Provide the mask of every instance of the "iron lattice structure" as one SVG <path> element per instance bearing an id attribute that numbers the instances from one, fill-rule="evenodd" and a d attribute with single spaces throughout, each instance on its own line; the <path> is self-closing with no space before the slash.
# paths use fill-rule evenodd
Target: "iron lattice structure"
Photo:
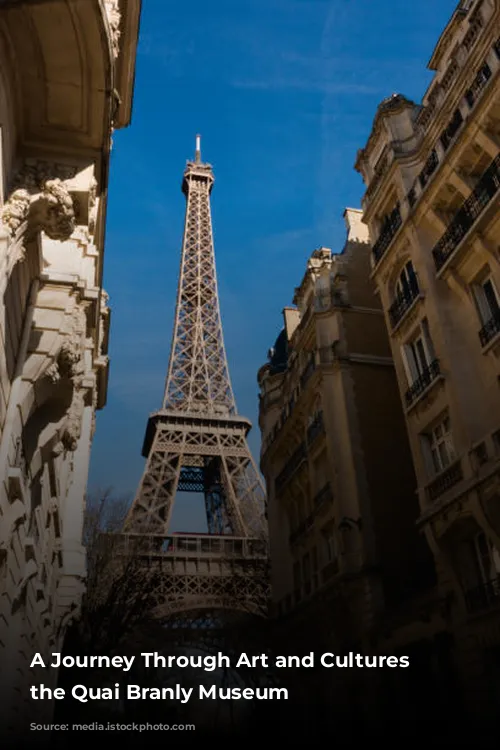
<path id="1" fill-rule="evenodd" d="M 264 610 L 268 592 L 266 498 L 261 478 L 248 446 L 247 435 L 252 426 L 249 420 L 238 415 L 230 379 L 224 343 L 218 294 L 210 202 L 214 178 L 211 165 L 202 162 L 198 135 L 195 160 L 187 162 L 182 187 L 187 202 L 174 330 L 162 409 L 149 417 L 143 449 L 147 462 L 137 493 L 126 520 L 124 531 L 128 535 L 150 539 L 148 555 L 160 563 L 165 573 L 164 582 L 158 594 L 159 606 L 163 614 L 206 607 L 222 607 L 255 611 Z M 204 495 L 208 534 L 170 534 L 170 525 L 175 498 L 178 492 L 198 492 Z"/>

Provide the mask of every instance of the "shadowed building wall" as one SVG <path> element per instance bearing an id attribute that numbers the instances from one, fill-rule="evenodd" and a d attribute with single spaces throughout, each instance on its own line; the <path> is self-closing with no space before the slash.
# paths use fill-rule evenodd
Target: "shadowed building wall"
<path id="1" fill-rule="evenodd" d="M 319 643 L 337 653 L 344 651 L 390 654 L 417 641 L 428 638 L 432 652 L 435 637 L 445 627 L 439 614 L 429 619 L 424 613 L 435 595 L 433 561 L 427 543 L 416 527 L 418 512 L 416 482 L 383 313 L 370 278 L 371 243 L 360 210 L 346 209 L 345 216 L 348 233 L 346 245 L 338 255 L 323 247 L 312 253 L 304 278 L 294 297 L 296 307 L 284 309 L 285 326 L 258 377 L 260 386 L 260 423 L 263 439 L 261 463 L 267 486 L 274 611 L 298 649 L 317 650 Z M 327 674 L 314 675 L 309 696 L 315 695 L 316 680 L 322 677 L 321 700 L 335 708 L 335 721 L 377 713 L 382 694 L 362 670 L 326 670 Z M 306 669 L 299 681 L 310 679 Z M 383 679 L 379 670 L 374 680 Z"/>
<path id="2" fill-rule="evenodd" d="M 86 485 L 95 414 L 105 403 L 108 371 L 107 346 L 110 314 L 102 282 L 108 175 L 112 131 L 130 124 L 140 0 L 53 0 L 36 4 L 20 0 L 0 5 L 0 307 L 0 661 L 2 668 L 0 691 L 2 738 L 29 728 L 29 723 L 51 715 L 51 703 L 30 701 L 29 686 L 40 681 L 54 687 L 58 671 L 29 669 L 35 651 L 48 658 L 51 652 L 60 650 L 66 627 L 78 611 L 85 579 L 85 555 L 81 537 Z"/>

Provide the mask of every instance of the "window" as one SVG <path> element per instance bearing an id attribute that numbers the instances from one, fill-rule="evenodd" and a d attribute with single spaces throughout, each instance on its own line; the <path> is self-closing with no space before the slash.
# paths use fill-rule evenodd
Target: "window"
<path id="1" fill-rule="evenodd" d="M 393 327 L 396 326 L 413 304 L 419 294 L 419 289 L 417 277 L 414 269 L 412 261 L 407 261 L 396 280 L 392 292 L 393 301 L 389 309 L 389 316 Z"/>
<path id="2" fill-rule="evenodd" d="M 473 290 L 476 303 L 481 321 L 484 325 L 500 313 L 500 304 L 499 297 L 492 279 L 489 277 L 482 282 L 474 285 Z"/>
<path id="3" fill-rule="evenodd" d="M 405 265 L 400 274 L 396 283 L 395 290 L 395 298 L 412 300 L 418 293 L 418 284 L 416 274 L 412 262 L 408 261 Z"/>
<path id="4" fill-rule="evenodd" d="M 500 556 L 497 550 L 487 538 L 484 532 L 479 532 L 473 539 L 471 543 L 479 579 L 483 583 L 487 583 L 496 579 L 500 573 Z"/>
<path id="5" fill-rule="evenodd" d="M 497 548 L 493 545 L 484 532 L 476 530 L 469 534 L 462 541 L 457 548 L 457 561 L 460 578 L 464 589 L 467 608 L 470 612 L 474 612 L 486 609 L 500 601 L 500 555 Z"/>
<path id="6" fill-rule="evenodd" d="M 427 320 L 424 319 L 414 337 L 405 344 L 402 349 L 403 357 L 403 361 L 409 383 L 412 384 L 427 372 L 435 357 Z"/>
<path id="7" fill-rule="evenodd" d="M 488 462 L 488 451 L 485 442 L 483 442 L 476 446 L 475 446 L 471 452 L 471 456 L 474 466 L 476 470 L 480 468 L 483 465 Z"/>
<path id="8" fill-rule="evenodd" d="M 452 438 L 449 417 L 446 417 L 429 432 L 424 437 L 424 443 L 426 450 L 426 455 L 431 473 L 435 474 L 439 474 L 452 464 L 455 459 L 455 453 Z"/>
<path id="9" fill-rule="evenodd" d="M 332 562 L 336 560 L 337 554 L 335 538 L 333 528 L 329 527 L 323 531 L 323 551 L 324 563 L 327 564 Z"/>

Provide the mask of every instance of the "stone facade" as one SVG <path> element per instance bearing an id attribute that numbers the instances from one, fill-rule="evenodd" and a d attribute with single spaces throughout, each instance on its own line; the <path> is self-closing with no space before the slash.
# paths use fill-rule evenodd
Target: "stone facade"
<path id="1" fill-rule="evenodd" d="M 428 66 L 435 73 L 421 105 L 396 94 L 380 104 L 367 145 L 359 152 L 356 165 L 367 185 L 362 207 L 372 242 L 372 275 L 384 312 L 417 476 L 420 511 L 419 523 L 434 554 L 441 602 L 445 603 L 446 626 L 453 639 L 453 658 L 471 715 L 484 719 L 500 706 L 500 255 L 500 2 L 493 0 L 461 1 L 439 40 Z"/>
<path id="2" fill-rule="evenodd" d="M 290 622 L 290 631 L 306 628 L 308 644 L 316 647 L 319 636 L 309 632 L 320 620 L 326 627 L 325 646 L 338 653 L 351 650 L 371 654 L 394 654 L 418 641 L 425 642 L 429 654 L 435 653 L 435 639 L 445 628 L 440 614 L 428 617 L 435 591 L 432 557 L 416 525 L 418 510 L 415 479 L 393 361 L 380 300 L 375 294 L 370 275 L 371 244 L 360 210 L 346 209 L 345 216 L 348 230 L 347 243 L 340 254 L 322 247 L 311 255 L 303 281 L 295 294 L 295 307 L 284 309 L 284 328 L 258 376 L 260 388 L 260 425 L 263 437 L 261 464 L 267 487 L 273 599 L 277 618 Z M 387 695 L 357 670 L 344 670 L 333 703 L 344 708 L 335 715 L 358 716 L 380 713 L 379 697 Z M 429 664 L 428 681 L 433 682 L 432 670 Z M 415 703 L 415 716 L 421 708 Z"/>
<path id="3" fill-rule="evenodd" d="M 81 2 L 54 0 L 41 4 L 18 1 L 0 9 L 0 307 L 0 661 L 2 668 L 0 691 L 2 737 L 29 728 L 29 722 L 50 717 L 51 703 L 30 701 L 29 686 L 40 680 L 50 687 L 58 677 L 55 669 L 38 674 L 29 667 L 35 651 L 47 655 L 61 648 L 66 627 L 78 612 L 85 579 L 85 552 L 81 542 L 84 503 L 95 412 L 105 405 L 108 371 L 107 349 L 109 310 L 102 280 L 107 188 L 112 131 L 130 122 L 140 0 L 113 0 Z"/>

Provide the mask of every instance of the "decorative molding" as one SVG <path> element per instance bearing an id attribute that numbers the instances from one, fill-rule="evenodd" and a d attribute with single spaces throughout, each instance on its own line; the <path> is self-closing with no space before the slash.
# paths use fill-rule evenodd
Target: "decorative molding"
<path id="1" fill-rule="evenodd" d="M 75 213 L 73 200 L 65 184 L 59 179 L 45 181 L 41 194 L 36 200 L 32 201 L 28 218 L 28 233 L 43 231 L 50 239 L 62 241 L 69 239 L 75 228 Z"/>
<path id="2" fill-rule="evenodd" d="M 76 167 L 41 160 L 37 161 L 26 161 L 13 180 L 12 191 L 4 205 L 1 214 L 2 223 L 12 239 L 23 239 L 19 236 L 23 234 L 25 239 L 29 239 L 39 231 L 43 231 L 49 238 L 63 241 L 69 238 L 75 229 L 75 204 L 65 181 L 75 178 L 77 171 Z M 16 262 L 24 258 L 25 249 L 21 247 L 16 258 Z"/>
<path id="3" fill-rule="evenodd" d="M 29 192 L 25 189 L 16 189 L 5 203 L 2 209 L 1 216 L 2 222 L 8 231 L 11 237 L 14 237 L 21 225 L 27 221 L 29 211 L 31 203 L 31 197 Z"/>
<path id="4" fill-rule="evenodd" d="M 25 189 L 32 195 L 41 191 L 48 180 L 57 180 L 66 181 L 73 179 L 77 174 L 78 170 L 76 166 L 52 161 L 43 160 L 27 159 L 21 168 L 16 174 L 13 181 L 12 190 Z"/>
<path id="5" fill-rule="evenodd" d="M 121 14 L 119 4 L 119 0 L 104 0 L 104 5 L 109 25 L 111 42 L 113 53 L 115 59 L 119 56 L 120 48 L 120 42 L 121 32 L 120 28 L 121 20 Z"/>

